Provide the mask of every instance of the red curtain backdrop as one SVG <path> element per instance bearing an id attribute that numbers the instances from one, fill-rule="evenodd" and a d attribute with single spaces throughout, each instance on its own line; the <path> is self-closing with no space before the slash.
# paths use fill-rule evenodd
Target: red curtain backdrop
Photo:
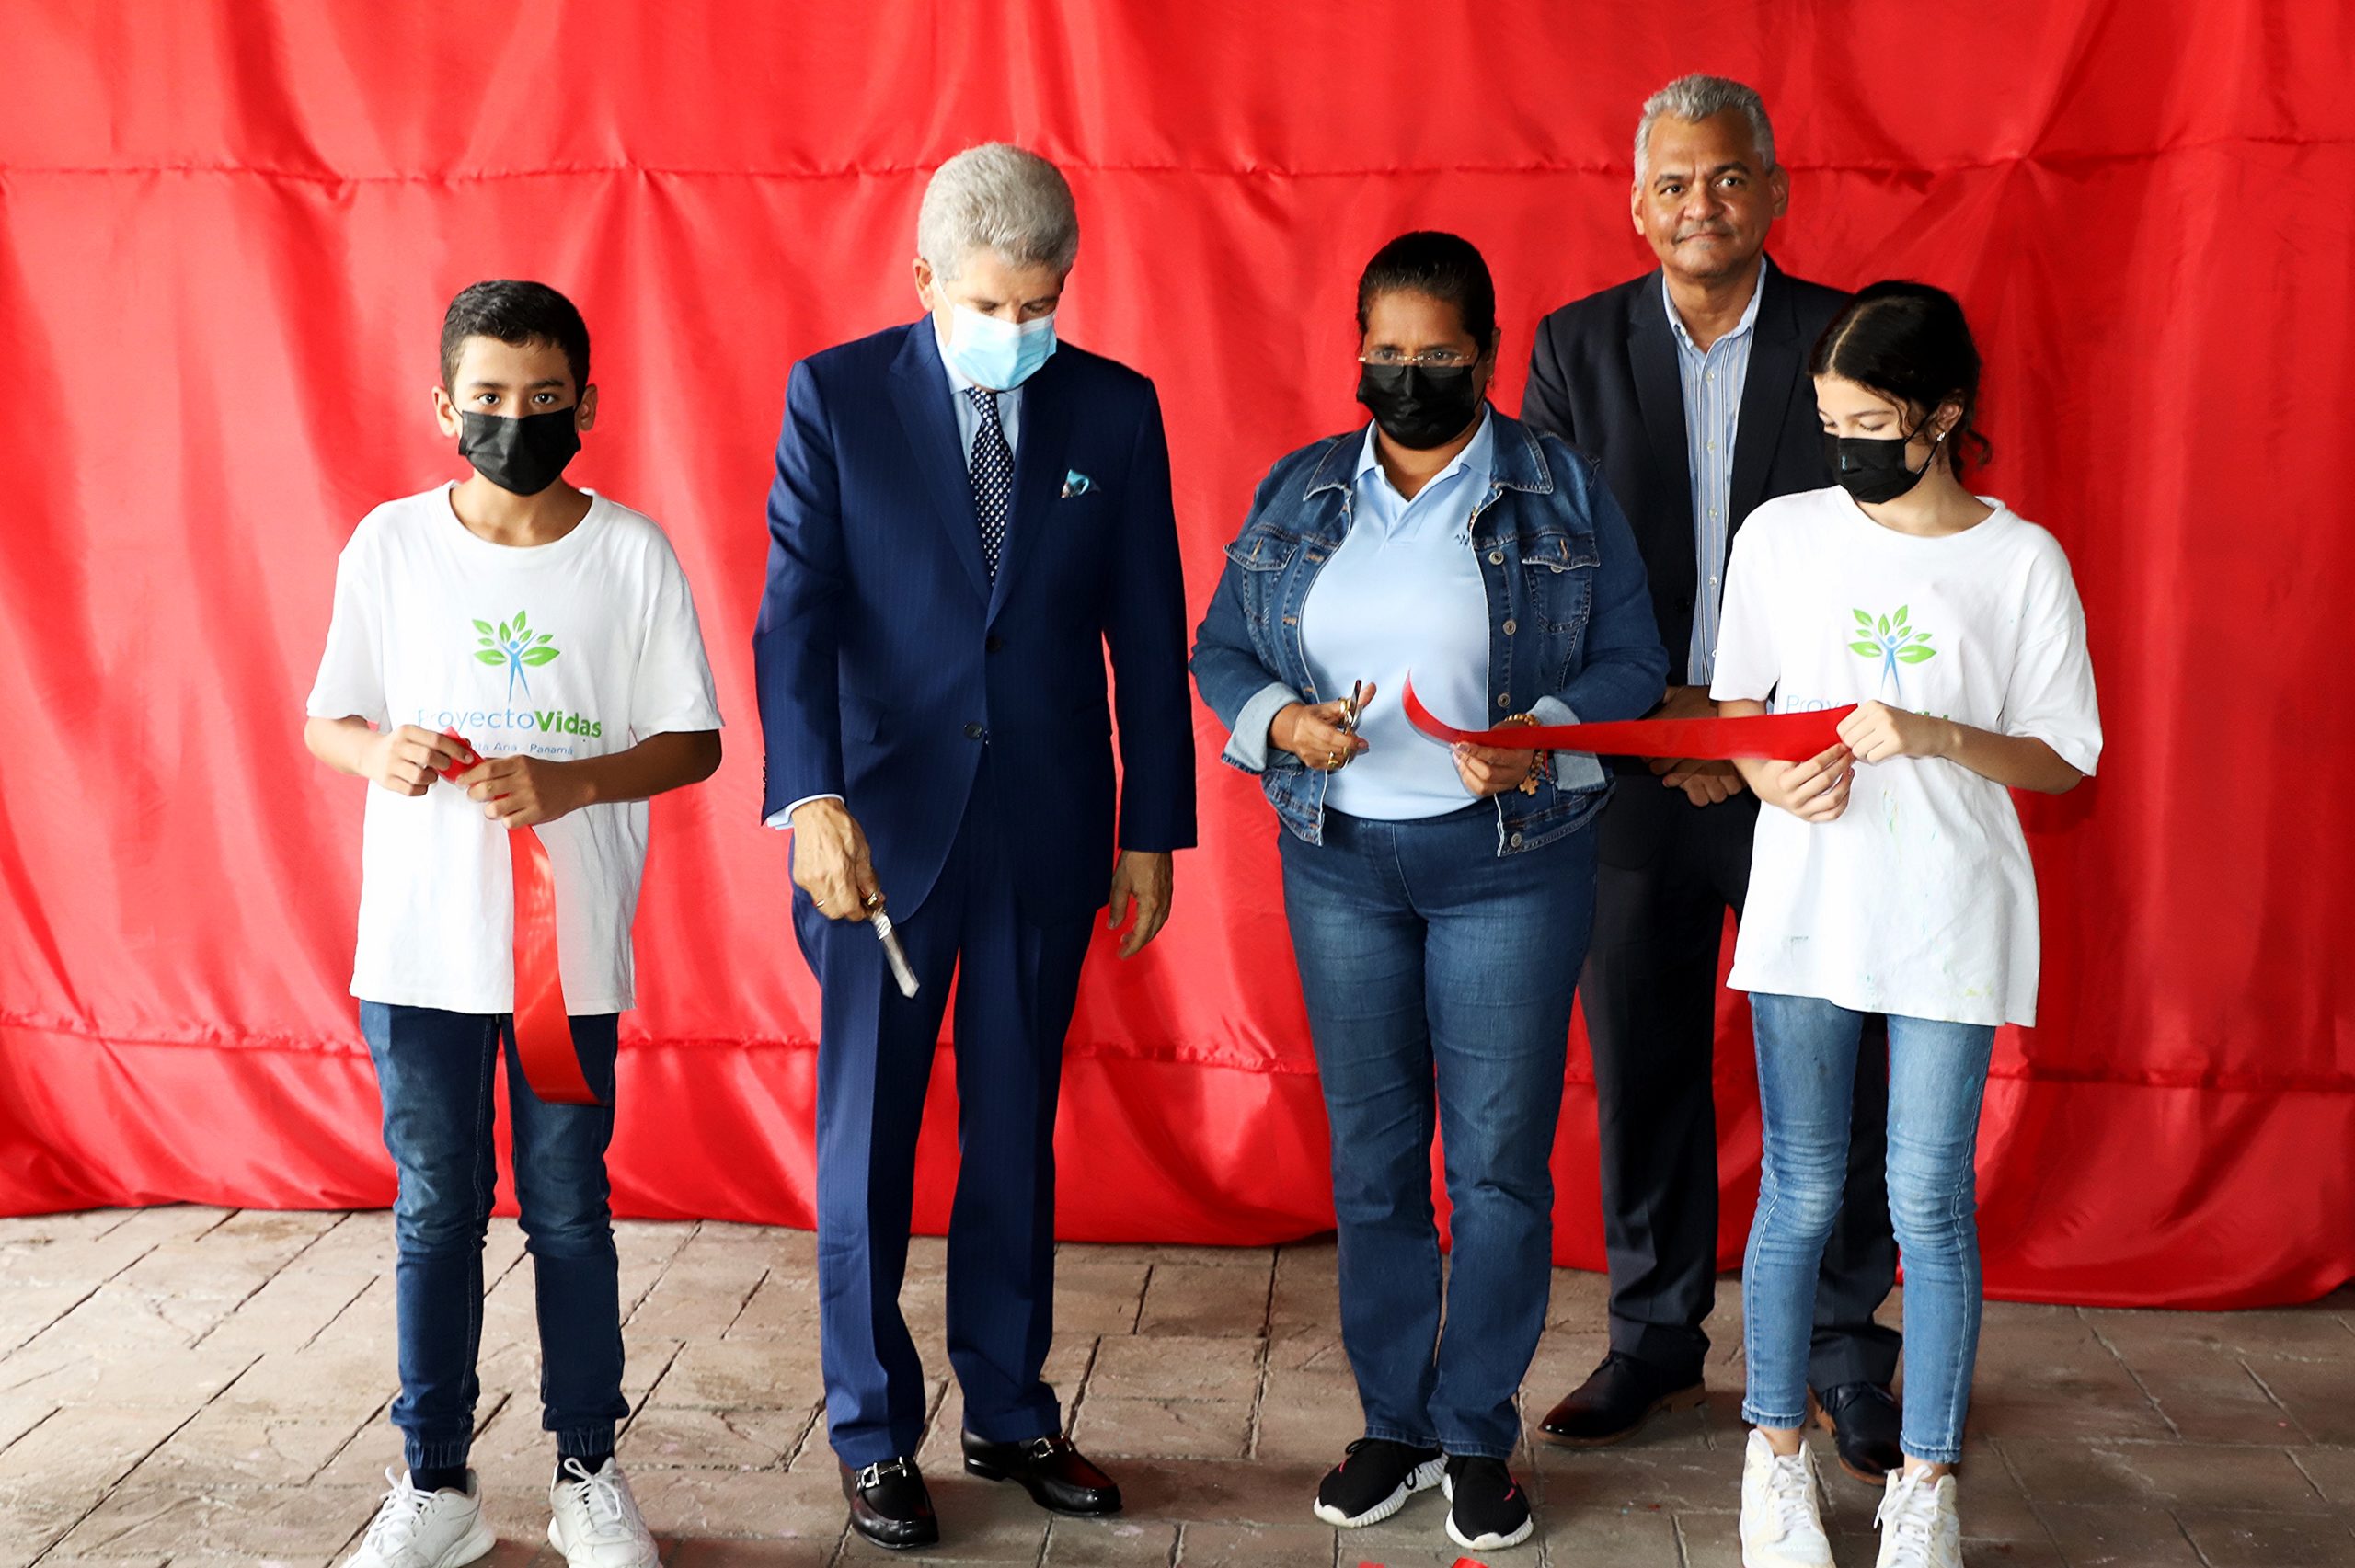
<path id="1" fill-rule="evenodd" d="M 642 1007 L 626 1022 L 616 1202 L 626 1213 L 810 1222 L 814 987 L 788 936 L 784 841 L 755 825 L 761 756 L 747 647 L 764 563 L 764 496 L 788 366 L 796 356 L 912 316 L 913 219 L 929 168 L 971 141 L 1012 137 L 1058 160 L 1077 189 L 1085 236 L 1062 327 L 1155 377 L 1167 412 L 1190 596 L 1200 609 L 1258 476 L 1283 451 L 1355 421 L 1351 287 L 1366 256 L 1406 227 L 1456 229 L 1488 254 L 1502 293 L 1508 411 L 1543 311 L 1651 267 L 1626 218 L 1632 124 L 1647 92 L 1689 69 L 1738 75 L 1766 94 L 1795 194 L 1772 248 L 1798 274 L 1844 285 L 1909 275 L 1958 292 L 1988 354 L 1989 489 L 2060 535 L 2083 583 L 2109 742 L 2098 781 L 2024 805 L 2046 908 L 2041 1026 L 2001 1039 L 1980 1150 L 1987 1280 L 1997 1294 L 2088 1302 L 2242 1304 L 2313 1297 L 2355 1273 L 2355 1082 L 2347 748 L 2333 715 L 2355 554 L 2347 475 L 2355 344 L 2347 299 L 2355 237 L 2355 26 L 2334 0 L 2003 0 L 1965 7 L 1758 4 L 788 6 L 570 1 L 492 6 L 8 0 L 0 114 L 0 1210 L 154 1201 L 377 1206 L 393 1193 L 348 981 L 363 785 L 313 765 L 297 738 L 339 547 L 367 508 L 459 471 L 428 417 L 441 310 L 471 280 L 528 275 L 571 293 L 593 327 L 602 419 L 572 473 L 662 521 L 695 583 L 730 728 L 718 777 L 660 803 L 638 936 Z M 1203 848 L 1180 857 L 1175 921 L 1139 961 L 1094 956 L 1070 1046 L 1060 1145 L 1066 1235 L 1259 1243 L 1330 1225 L 1326 1134 L 1280 903 L 1271 816 L 1198 709 Z M 1579 1044 L 1557 1150 L 1558 1258 L 1602 1265 L 1591 1079 Z M 1747 1227 L 1758 1139 L 1745 1017 L 1729 999 L 1718 1073 L 1728 1260 Z M 945 1047 L 925 1144 L 921 1222 L 944 1222 L 956 1151 Z"/>

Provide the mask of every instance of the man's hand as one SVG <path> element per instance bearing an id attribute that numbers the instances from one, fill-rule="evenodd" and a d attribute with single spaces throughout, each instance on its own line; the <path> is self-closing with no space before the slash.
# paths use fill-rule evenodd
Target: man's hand
<path id="1" fill-rule="evenodd" d="M 360 751 L 358 771 L 373 784 L 407 797 L 421 796 L 450 764 L 474 761 L 472 750 L 455 738 L 413 725 L 406 725 L 370 736 Z"/>
<path id="2" fill-rule="evenodd" d="M 1649 760 L 1650 770 L 1661 778 L 1664 787 L 1683 790 L 1693 806 L 1704 807 L 1719 803 L 1742 792 L 1743 784 L 1740 772 L 1729 761 L 1661 758 Z M 1665 701 L 1648 717 L 1665 719 L 1709 718 L 1718 716 L 1718 707 L 1703 686 L 1676 686 L 1669 688 Z"/>
<path id="3" fill-rule="evenodd" d="M 483 804 L 486 818 L 510 830 L 552 821 L 592 802 L 592 793 L 568 762 L 515 755 L 482 761 L 454 781 L 473 799 Z"/>
<path id="4" fill-rule="evenodd" d="M 1860 762 L 1873 763 L 1902 757 L 1933 758 L 1947 756 L 1955 749 L 1956 727 L 1948 721 L 1888 706 L 1878 701 L 1861 704 L 1838 727 L 1840 738 Z"/>
<path id="5" fill-rule="evenodd" d="M 1485 797 L 1517 790 L 1535 766 L 1536 750 L 1511 750 L 1459 743 L 1450 749 L 1461 781 L 1473 796 Z"/>
<path id="6" fill-rule="evenodd" d="M 1343 699 L 1315 705 L 1292 703 L 1278 712 L 1269 723 L 1269 740 L 1276 749 L 1292 753 L 1312 769 L 1336 772 L 1371 748 L 1366 741 L 1343 731 L 1349 704 Z M 1361 715 L 1375 697 L 1376 687 L 1369 682 L 1360 694 Z"/>
<path id="7" fill-rule="evenodd" d="M 1854 755 L 1844 745 L 1835 746 L 1808 761 L 1795 763 L 1767 762 L 1760 765 L 1752 780 L 1761 799 L 1810 823 L 1829 823 L 1841 816 L 1847 805 L 1854 775 Z"/>
<path id="8" fill-rule="evenodd" d="M 881 897 L 864 831 L 840 799 L 805 801 L 793 814 L 792 879 L 810 897 L 820 913 L 830 920 L 861 921 L 868 919 L 867 898 Z"/>
<path id="9" fill-rule="evenodd" d="M 1108 929 L 1118 930 L 1133 908 L 1134 921 L 1118 954 L 1123 959 L 1134 956 L 1155 939 L 1166 923 L 1171 910 L 1174 880 L 1173 855 L 1166 852 L 1120 851 L 1111 880 Z"/>
<path id="10" fill-rule="evenodd" d="M 1742 793 L 1744 785 L 1739 771 L 1730 761 L 1685 759 L 1653 759 L 1649 764 L 1654 772 L 1661 775 L 1664 787 L 1683 789 L 1691 804 L 1698 807 L 1717 804 Z"/>

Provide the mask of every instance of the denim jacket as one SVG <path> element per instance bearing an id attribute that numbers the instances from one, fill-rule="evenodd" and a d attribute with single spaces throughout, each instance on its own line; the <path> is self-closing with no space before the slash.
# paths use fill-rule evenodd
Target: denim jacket
<path id="1" fill-rule="evenodd" d="M 1546 725 L 1641 717 L 1661 700 L 1670 664 L 1651 612 L 1644 568 L 1629 527 L 1593 464 L 1561 443 L 1493 410 L 1495 457 L 1490 488 L 1474 510 L 1470 530 L 1489 605 L 1489 720 L 1528 711 Z M 1322 567 L 1349 533 L 1361 429 L 1316 441 L 1280 460 L 1260 485 L 1196 638 L 1190 667 L 1202 698 L 1232 732 L 1222 760 L 1258 775 L 1284 828 L 1306 842 L 1320 843 L 1327 775 L 1270 744 L 1268 726 L 1283 706 L 1347 695 L 1316 691 L 1299 633 L 1303 608 Z M 1564 753 L 1533 795 L 1511 791 L 1497 796 L 1499 855 L 1538 848 L 1588 824 L 1607 798 L 1609 779 L 1593 757 Z"/>

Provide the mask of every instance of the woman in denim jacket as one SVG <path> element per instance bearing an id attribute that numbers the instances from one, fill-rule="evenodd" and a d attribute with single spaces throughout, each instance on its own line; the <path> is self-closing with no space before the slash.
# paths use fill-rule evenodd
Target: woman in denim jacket
<path id="1" fill-rule="evenodd" d="M 1408 673 L 1433 712 L 1464 727 L 1637 718 L 1659 704 L 1668 670 L 1632 533 L 1590 461 L 1486 406 L 1499 346 L 1493 281 L 1476 248 L 1453 235 L 1415 232 L 1384 246 L 1360 279 L 1361 397 L 1374 421 L 1283 457 L 1259 486 L 1199 635 L 1190 665 L 1202 697 L 1233 732 L 1223 760 L 1259 777 L 1280 820 L 1285 903 L 1330 1123 L 1343 1333 L 1366 1417 L 1365 1433 L 1319 1486 L 1316 1516 L 1347 1527 L 1388 1517 L 1419 1488 L 1445 1484 L 1452 1539 L 1471 1551 L 1511 1545 L 1530 1535 L 1530 1510 L 1504 1464 L 1520 1436 L 1514 1400 L 1545 1317 L 1550 1274 L 1550 1173 L 1573 994 L 1588 939 L 1597 873 L 1592 830 L 1609 782 L 1592 756 L 1440 745 L 1410 728 L 1395 696 Z M 1430 1191 L 1434 1113 L 1444 1138 L 1454 1251 L 1442 1341 L 1442 1273 Z"/>

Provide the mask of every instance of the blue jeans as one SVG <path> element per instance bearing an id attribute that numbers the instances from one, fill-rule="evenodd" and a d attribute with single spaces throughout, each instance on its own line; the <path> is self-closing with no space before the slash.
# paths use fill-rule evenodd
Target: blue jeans
<path id="1" fill-rule="evenodd" d="M 1995 1027 L 1889 1016 L 1888 1195 L 1891 1221 L 1904 1265 L 1905 1391 L 1901 1443 L 1907 1456 L 1936 1464 L 1959 1462 L 1982 1310 L 1972 1161 Z M 1820 1260 L 1843 1199 L 1862 1014 L 1815 998 L 1754 993 L 1751 999 L 1759 1071 L 1763 1145 L 1760 1197 L 1746 1252 L 1743 1284 L 1748 1374 L 1744 1417 L 1757 1425 L 1792 1430 L 1805 1424 L 1809 1356 Z"/>
<path id="2" fill-rule="evenodd" d="M 483 1295 L 482 1249 L 494 1196 L 496 1157 L 492 1139 L 495 1071 L 503 1045 L 507 1059 L 513 1172 L 523 1231 L 532 1255 L 541 1345 L 543 1425 L 556 1435 L 559 1456 L 584 1457 L 612 1450 L 615 1424 L 629 1413 L 620 1388 L 623 1365 L 616 1263 L 604 1155 L 612 1135 L 617 1015 L 575 1016 L 570 1024 L 584 1077 L 607 1104 L 584 1106 L 543 1103 L 525 1084 L 507 1018 L 362 1001 L 360 1017 L 379 1079 L 385 1142 L 397 1168 L 396 1297 L 400 1391 L 390 1411 L 412 1470 L 465 1466 L 475 1425 Z"/>
<path id="3" fill-rule="evenodd" d="M 1591 827 L 1523 853 L 1499 856 L 1495 807 L 1486 804 L 1434 819 L 1384 823 L 1327 811 L 1321 846 L 1281 834 L 1286 906 L 1330 1126 L 1343 1341 L 1358 1382 L 1367 1436 L 1471 1456 L 1509 1457 L 1520 1437 L 1514 1399 L 1544 1326 L 1550 1286 L 1552 1182 L 1549 1162 L 1557 1126 L 1573 996 L 1591 928 L 1597 871 Z M 1453 1242 L 1442 1336 L 1442 1267 L 1430 1196 L 1434 1112 L 1443 1141 Z"/>

